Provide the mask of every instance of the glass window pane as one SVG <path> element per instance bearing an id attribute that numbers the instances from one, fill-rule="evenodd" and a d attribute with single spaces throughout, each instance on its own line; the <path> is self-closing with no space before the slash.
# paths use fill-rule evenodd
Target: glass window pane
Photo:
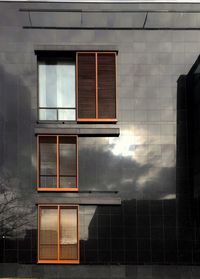
<path id="1" fill-rule="evenodd" d="M 60 156 L 60 187 L 68 188 L 72 188 L 76 187 L 76 163 L 77 165 L 76 158 L 76 138 L 74 137 L 61 137 L 59 138 Z"/>
<path id="2" fill-rule="evenodd" d="M 64 63 L 58 63 L 57 66 L 57 99 L 58 107 L 75 108 L 75 62 L 66 62 Z"/>
<path id="3" fill-rule="evenodd" d="M 58 258 L 58 212 L 57 207 L 54 207 L 50 208 L 41 208 L 40 213 L 40 245 L 39 256 L 40 260 L 53 260 Z"/>
<path id="4" fill-rule="evenodd" d="M 57 105 L 56 87 L 57 82 L 57 78 L 56 65 L 46 65 L 46 106 L 49 107 L 56 107 Z"/>
<path id="5" fill-rule="evenodd" d="M 57 88 L 57 78 L 56 65 L 52 64 L 39 64 L 39 107 L 57 107 L 57 92 L 56 94 Z"/>
<path id="6" fill-rule="evenodd" d="M 69 177 L 64 176 L 60 176 L 60 188 L 77 188 L 76 177 L 76 176 L 71 177 L 67 176 Z"/>
<path id="7" fill-rule="evenodd" d="M 40 63 L 38 67 L 39 79 L 39 106 L 45 107 L 46 105 L 46 65 L 41 63 L 41 65 Z"/>
<path id="8" fill-rule="evenodd" d="M 57 112 L 56 108 L 74 108 L 73 111 L 68 110 L 64 112 L 60 111 L 59 120 L 75 120 L 75 61 L 67 61 L 63 62 L 50 63 L 40 62 L 39 67 L 39 109 L 40 109 L 39 114 L 39 120 L 57 120 Z M 55 108 L 55 110 L 41 110 L 40 108 Z"/>
<path id="9" fill-rule="evenodd" d="M 49 120 L 56 121 L 57 119 L 57 110 L 55 109 L 40 109 L 39 112 L 39 119 L 42 120 Z"/>
<path id="10" fill-rule="evenodd" d="M 58 112 L 58 120 L 69 120 L 67 121 L 71 120 L 71 121 L 76 119 L 76 116 L 75 109 L 59 109 Z"/>
<path id="11" fill-rule="evenodd" d="M 38 187 L 43 188 L 56 188 L 57 186 L 57 176 L 55 175 L 40 175 L 40 186 Z"/>
<path id="12" fill-rule="evenodd" d="M 56 162 L 56 150 L 57 152 L 56 143 L 56 137 L 41 137 L 39 138 L 40 142 L 40 155 L 39 153 L 40 159 L 40 187 L 45 188 L 53 188 L 57 187 L 56 180 L 57 169 Z"/>
<path id="13" fill-rule="evenodd" d="M 78 258 L 78 249 L 77 228 L 77 209 L 61 208 L 60 213 L 60 259 L 65 260 L 74 260 Z"/>

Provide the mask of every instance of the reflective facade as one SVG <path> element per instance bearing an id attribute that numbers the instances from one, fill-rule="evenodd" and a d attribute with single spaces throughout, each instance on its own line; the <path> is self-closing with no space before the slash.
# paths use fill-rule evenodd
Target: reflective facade
<path id="1" fill-rule="evenodd" d="M 111 4 L 49 3 L 0 3 L 0 156 L 0 277 L 66 278 L 66 273 L 75 278 L 100 278 L 200 278 L 199 196 L 199 91 L 199 64 L 198 60 L 200 43 L 200 4 Z M 63 122 L 55 123 L 38 121 L 38 92 L 37 49 L 41 51 L 66 51 L 117 50 L 117 124 Z M 69 204 L 71 199 L 80 201 L 79 217 L 80 221 L 80 265 L 37 265 L 37 207 L 41 200 L 57 204 L 59 199 Z M 50 134 L 53 128 L 63 132 L 78 128 L 87 130 L 87 134 L 78 134 L 79 164 L 78 185 L 79 191 L 75 193 L 67 193 L 37 192 L 37 144 L 36 129 L 46 129 L 46 134 Z M 97 136 L 92 129 L 120 129 L 119 136 L 105 133 Z M 122 203 L 115 204 L 116 199 Z"/>

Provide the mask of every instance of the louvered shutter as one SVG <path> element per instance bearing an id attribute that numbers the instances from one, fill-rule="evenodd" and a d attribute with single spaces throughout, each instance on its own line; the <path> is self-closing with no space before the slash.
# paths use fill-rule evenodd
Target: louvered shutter
<path id="1" fill-rule="evenodd" d="M 95 52 L 93 53 L 77 53 L 77 69 L 78 78 L 77 76 L 78 109 L 78 121 L 111 121 L 116 120 L 116 54 L 114 53 Z"/>
<path id="2" fill-rule="evenodd" d="M 78 53 L 78 58 L 77 56 L 78 62 L 78 118 L 83 118 L 87 119 L 96 118 L 96 72 L 95 53 Z"/>
<path id="3" fill-rule="evenodd" d="M 116 76 L 115 57 L 115 53 L 105 54 L 98 53 L 97 59 L 98 69 L 98 118 L 103 119 L 115 119 L 116 117 Z"/>

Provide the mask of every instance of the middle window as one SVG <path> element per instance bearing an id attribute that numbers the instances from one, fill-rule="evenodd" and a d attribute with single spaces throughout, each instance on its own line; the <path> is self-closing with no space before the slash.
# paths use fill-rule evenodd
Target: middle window
<path id="1" fill-rule="evenodd" d="M 38 164 L 37 171 L 37 185 L 38 191 L 78 191 L 78 185 L 78 149 L 77 136 L 50 135 L 39 135 L 37 142 L 38 153 L 37 164 Z"/>

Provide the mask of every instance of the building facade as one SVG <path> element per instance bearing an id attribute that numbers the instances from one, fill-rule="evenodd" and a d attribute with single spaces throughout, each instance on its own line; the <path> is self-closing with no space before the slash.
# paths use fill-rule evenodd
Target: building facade
<path id="1" fill-rule="evenodd" d="M 200 278 L 199 183 L 199 67 L 200 33 L 200 4 L 107 3 L 72 3 L 0 2 L 0 171 L 0 278 L 173 278 Z"/>

